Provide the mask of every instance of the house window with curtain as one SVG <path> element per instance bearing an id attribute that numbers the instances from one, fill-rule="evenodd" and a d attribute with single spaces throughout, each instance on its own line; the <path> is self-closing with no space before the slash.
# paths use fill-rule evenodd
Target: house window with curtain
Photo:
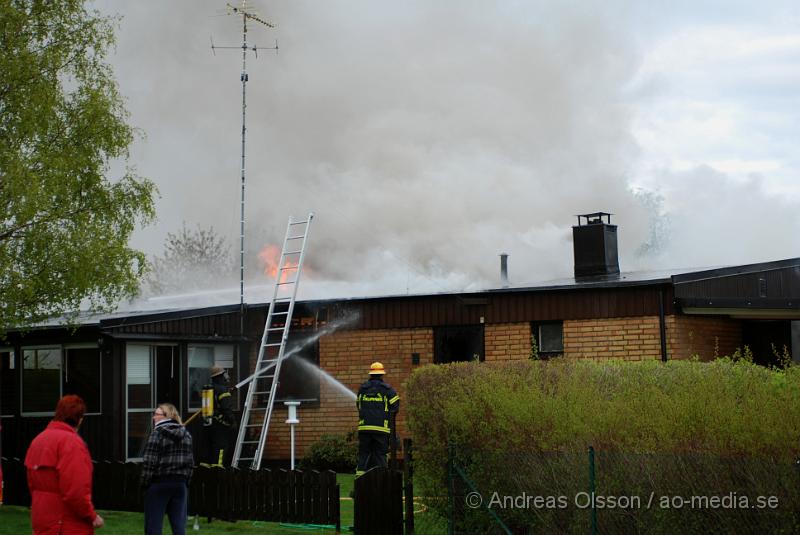
<path id="1" fill-rule="evenodd" d="M 126 435 L 128 460 L 141 458 L 141 453 L 150 428 L 152 412 L 159 403 L 172 403 L 181 413 L 182 405 L 180 400 L 181 378 L 178 346 L 171 344 L 147 344 L 127 343 L 125 349 L 127 422 Z"/>

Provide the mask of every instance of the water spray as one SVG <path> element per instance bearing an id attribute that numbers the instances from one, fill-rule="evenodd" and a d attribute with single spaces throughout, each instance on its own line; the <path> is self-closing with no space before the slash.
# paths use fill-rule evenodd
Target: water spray
<path id="1" fill-rule="evenodd" d="M 359 319 L 358 315 L 352 315 L 343 319 L 326 325 L 311 336 L 307 338 L 300 344 L 284 355 L 281 361 L 285 360 L 300 352 L 311 344 L 317 341 L 322 337 L 332 333 L 341 328 L 349 326 L 353 324 Z M 256 371 L 250 376 L 231 387 L 231 391 L 239 389 L 265 374 L 277 365 L 277 361 L 269 364 Z M 338 382 L 321 369 L 300 358 L 301 362 L 312 366 L 328 379 Z"/>

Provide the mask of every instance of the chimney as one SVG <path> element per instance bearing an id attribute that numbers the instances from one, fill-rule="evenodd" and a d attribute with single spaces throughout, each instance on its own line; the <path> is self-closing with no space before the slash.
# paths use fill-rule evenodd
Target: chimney
<path id="1" fill-rule="evenodd" d="M 509 285 L 508 276 L 508 253 L 500 253 L 500 270 L 501 286 L 506 289 Z"/>
<path id="2" fill-rule="evenodd" d="M 605 277 L 618 278 L 620 273 L 618 260 L 617 237 L 617 226 L 611 224 L 610 219 L 611 214 L 603 212 L 578 215 L 578 225 L 573 227 L 574 267 L 574 275 L 576 280 L 592 277 Z"/>

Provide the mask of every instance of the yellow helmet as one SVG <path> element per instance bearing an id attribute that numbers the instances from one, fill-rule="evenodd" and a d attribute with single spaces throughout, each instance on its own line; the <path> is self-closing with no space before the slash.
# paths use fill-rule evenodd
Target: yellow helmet
<path id="1" fill-rule="evenodd" d="M 386 373 L 383 364 L 379 362 L 375 362 L 371 364 L 369 374 L 372 375 L 382 375 Z"/>

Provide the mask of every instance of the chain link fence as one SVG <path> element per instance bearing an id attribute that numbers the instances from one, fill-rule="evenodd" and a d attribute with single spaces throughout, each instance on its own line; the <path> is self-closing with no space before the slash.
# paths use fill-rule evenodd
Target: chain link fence
<path id="1" fill-rule="evenodd" d="M 771 533 L 800 533 L 800 472 L 796 461 L 784 458 L 738 457 L 694 453 L 668 454 L 639 454 L 616 451 L 587 451 L 571 453 L 547 453 L 523 451 L 501 451 L 497 448 L 483 450 L 453 447 L 450 451 L 448 466 L 443 467 L 437 490 L 418 489 L 421 493 L 439 494 L 435 497 L 419 498 L 415 506 L 415 534 L 493 534 L 574 533 L 578 534 Z"/>

